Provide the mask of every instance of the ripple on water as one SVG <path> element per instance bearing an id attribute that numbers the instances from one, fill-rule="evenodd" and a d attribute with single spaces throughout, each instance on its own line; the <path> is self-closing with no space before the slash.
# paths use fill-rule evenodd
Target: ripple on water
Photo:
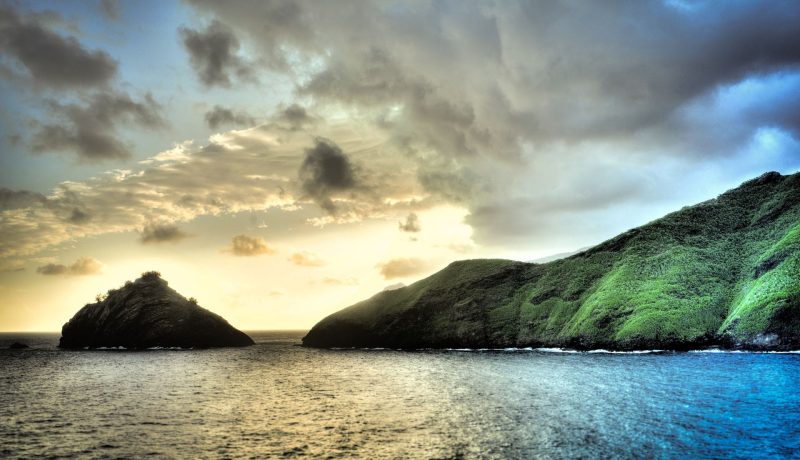
<path id="1" fill-rule="evenodd" d="M 797 455 L 795 441 L 800 438 L 800 356 L 793 354 L 720 353 L 710 349 L 699 353 L 589 353 L 558 349 L 468 350 L 405 352 L 390 350 L 315 350 L 294 346 L 302 334 L 259 333 L 254 347 L 224 350 L 63 352 L 53 348 L 58 336 L 36 337 L 34 349 L 15 353 L 0 350 L 0 457 L 185 457 L 189 451 L 203 457 L 380 458 L 680 457 L 731 457 L 746 452 L 767 457 Z"/>

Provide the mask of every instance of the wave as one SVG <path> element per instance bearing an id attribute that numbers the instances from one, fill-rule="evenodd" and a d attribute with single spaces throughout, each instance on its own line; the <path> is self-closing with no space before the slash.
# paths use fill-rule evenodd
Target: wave
<path id="1" fill-rule="evenodd" d="M 509 347 L 507 348 L 481 348 L 477 349 L 465 348 L 448 348 L 443 351 L 460 351 L 465 352 L 488 351 L 496 352 L 500 351 L 507 352 L 528 352 L 549 353 L 572 354 L 621 354 L 625 355 L 654 354 L 680 353 L 680 351 L 657 349 L 633 350 L 624 351 L 603 349 L 579 350 L 564 348 L 543 347 L 537 348 L 527 347 L 521 348 Z M 715 349 L 689 350 L 688 353 L 744 353 L 767 354 L 800 354 L 800 350 L 780 351 L 731 350 L 721 349 L 713 348 Z"/>
<path id="2" fill-rule="evenodd" d="M 668 351 L 659 349 L 645 350 L 640 350 L 620 351 L 601 349 L 594 350 L 589 350 L 585 353 L 593 353 L 616 354 L 643 354 L 664 353 Z"/>
<path id="3" fill-rule="evenodd" d="M 539 352 L 544 353 L 581 353 L 578 351 L 573 349 L 555 348 L 541 347 L 543 348 L 537 348 L 533 350 Z"/>
<path id="4" fill-rule="evenodd" d="M 559 353 L 580 354 L 578 353 L 591 354 L 640 354 L 663 353 L 667 351 L 658 349 L 650 350 L 619 351 L 602 349 L 588 350 L 585 351 L 565 348 L 554 348 L 542 347 L 538 348 L 528 347 L 507 347 L 503 348 L 456 348 L 434 349 L 424 349 L 427 351 L 435 351 L 439 350 L 446 351 L 469 352 L 518 352 Z"/>
<path id="5" fill-rule="evenodd" d="M 689 350 L 688 353 L 725 353 L 732 354 L 736 353 L 757 354 L 800 354 L 800 350 L 774 351 L 745 350 L 733 350 L 714 348 L 707 349 Z"/>
<path id="6" fill-rule="evenodd" d="M 413 350 L 409 350 L 379 347 L 333 347 L 329 350 L 342 351 L 415 351 L 437 352 L 435 351 L 472 353 L 479 352 L 495 352 L 518 353 L 532 352 L 539 353 L 576 354 L 617 354 L 628 355 L 682 353 L 680 351 L 657 349 L 635 350 L 622 351 L 618 350 L 599 349 L 585 350 L 578 350 L 566 348 L 546 347 L 535 348 L 531 347 L 480 348 L 425 348 Z M 740 353 L 763 354 L 800 354 L 800 350 L 780 351 L 729 350 L 727 349 L 712 348 L 708 349 L 688 350 L 687 353 Z"/>

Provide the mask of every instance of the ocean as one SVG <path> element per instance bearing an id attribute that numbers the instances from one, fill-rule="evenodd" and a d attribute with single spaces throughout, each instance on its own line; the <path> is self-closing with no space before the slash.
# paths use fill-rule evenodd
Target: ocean
<path id="1" fill-rule="evenodd" d="M 800 457 L 800 354 L 695 352 L 683 353 L 571 353 L 554 350 L 499 350 L 467 351 L 321 350 L 298 347 L 303 332 L 249 332 L 258 344 L 245 348 L 205 350 L 65 351 L 56 349 L 58 334 L 0 334 L 0 458 L 58 457 L 63 458 L 300 458 L 751 458 Z M 33 346 L 25 350 L 6 349 L 15 340 Z"/>

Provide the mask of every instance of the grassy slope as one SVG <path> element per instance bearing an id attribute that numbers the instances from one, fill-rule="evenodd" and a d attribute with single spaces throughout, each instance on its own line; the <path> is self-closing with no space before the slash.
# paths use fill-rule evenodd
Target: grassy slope
<path id="1" fill-rule="evenodd" d="M 402 289 L 384 292 L 325 318 L 310 331 L 303 344 L 313 346 L 380 346 L 406 348 L 449 347 L 562 346 L 585 348 L 688 348 L 711 344 L 750 348 L 800 348 L 800 173 L 787 177 L 771 172 L 707 202 L 676 212 L 568 258 L 540 265 L 501 260 L 457 261 L 438 273 Z"/>

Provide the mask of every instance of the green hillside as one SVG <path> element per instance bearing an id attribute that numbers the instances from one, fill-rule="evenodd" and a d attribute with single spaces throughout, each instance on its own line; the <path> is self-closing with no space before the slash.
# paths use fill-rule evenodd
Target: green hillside
<path id="1" fill-rule="evenodd" d="M 570 257 L 540 265 L 504 260 L 470 260 L 455 262 L 434 275 L 403 288 L 382 293 L 322 319 L 303 340 L 304 345 L 318 347 L 389 347 L 393 348 L 498 347 L 548 346 L 553 347 L 627 349 L 687 349 L 713 345 L 752 349 L 800 349 L 800 173 L 785 177 L 772 171 L 706 202 L 683 209 Z"/>

